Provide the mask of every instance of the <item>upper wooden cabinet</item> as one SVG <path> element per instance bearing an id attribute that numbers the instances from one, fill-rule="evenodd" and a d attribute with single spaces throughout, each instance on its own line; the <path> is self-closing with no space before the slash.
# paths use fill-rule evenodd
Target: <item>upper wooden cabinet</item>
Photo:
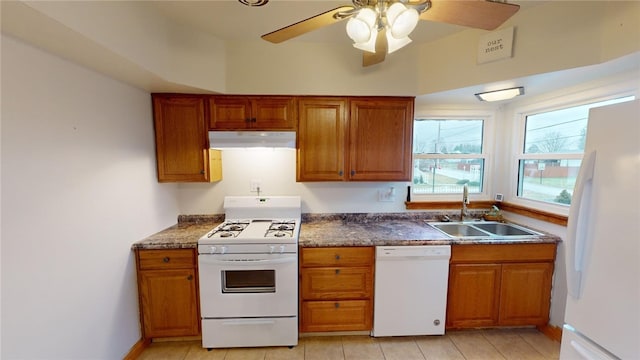
<path id="1" fill-rule="evenodd" d="M 154 117 L 158 182 L 200 182 L 217 181 L 221 179 L 221 168 L 220 151 L 209 149 L 206 121 L 206 98 L 201 96 L 152 94 Z"/>
<path id="2" fill-rule="evenodd" d="M 208 126 L 210 130 L 295 130 L 296 126 L 295 98 L 291 96 L 211 96 L 209 100 L 210 113 Z"/>
<path id="3" fill-rule="evenodd" d="M 346 98 L 301 98 L 298 102 L 299 123 L 298 130 L 297 181 L 338 181 L 345 180 L 345 157 L 347 126 L 348 102 Z"/>
<path id="4" fill-rule="evenodd" d="M 395 97 L 371 98 L 361 98 L 303 97 L 298 100 L 299 121 L 298 132 L 297 181 L 408 181 L 411 177 L 412 136 L 414 99 Z"/>
<path id="5" fill-rule="evenodd" d="M 349 180 L 407 181 L 411 179 L 412 139 L 414 99 L 389 98 L 376 100 L 366 99 L 350 100 L 350 121 L 349 132 L 350 136 L 349 167 Z"/>

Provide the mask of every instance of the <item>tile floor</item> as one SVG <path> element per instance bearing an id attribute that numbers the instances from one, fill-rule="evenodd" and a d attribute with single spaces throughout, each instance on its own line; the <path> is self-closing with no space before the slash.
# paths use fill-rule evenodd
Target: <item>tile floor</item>
<path id="1" fill-rule="evenodd" d="M 202 348 L 200 341 L 160 342 L 151 344 L 138 359 L 187 360 L 203 359 L 214 360 L 339 360 L 417 360 L 434 359 L 442 360 L 451 359 L 482 360 L 505 359 L 523 360 L 530 359 L 558 359 L 559 355 L 560 343 L 551 340 L 534 329 L 502 329 L 492 330 L 452 331 L 443 336 L 394 337 L 374 338 L 367 336 L 325 336 L 301 338 L 297 347 L 290 349 L 286 347 L 214 349 L 210 351 Z"/>

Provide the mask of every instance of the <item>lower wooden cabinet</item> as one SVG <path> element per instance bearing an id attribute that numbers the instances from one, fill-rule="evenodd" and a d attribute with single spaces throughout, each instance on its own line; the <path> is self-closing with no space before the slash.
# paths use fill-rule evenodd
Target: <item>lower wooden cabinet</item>
<path id="1" fill-rule="evenodd" d="M 374 247 L 329 247 L 325 248 L 300 248 L 300 332 L 348 331 L 371 330 L 373 315 L 373 271 Z"/>
<path id="2" fill-rule="evenodd" d="M 507 245 L 453 245 L 449 281 L 447 316 L 447 328 L 465 328 L 503 326 L 544 325 L 548 323 L 549 315 L 552 279 L 556 249 L 556 244 L 511 244 Z"/>
<path id="3" fill-rule="evenodd" d="M 180 336 L 195 336 L 200 334 L 200 320 L 198 303 L 196 257 L 194 249 L 178 249 L 176 250 L 137 250 L 136 255 L 140 308 L 143 338 L 173 337 Z"/>

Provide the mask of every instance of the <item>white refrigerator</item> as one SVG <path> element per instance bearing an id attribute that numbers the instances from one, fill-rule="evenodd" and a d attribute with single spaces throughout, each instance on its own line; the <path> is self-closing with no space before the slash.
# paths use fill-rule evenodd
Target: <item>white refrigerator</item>
<path id="1" fill-rule="evenodd" d="M 568 223 L 566 245 L 568 294 L 560 355 L 560 359 L 640 359 L 640 100 L 595 108 L 590 111 L 584 156 L 574 191 Z"/>

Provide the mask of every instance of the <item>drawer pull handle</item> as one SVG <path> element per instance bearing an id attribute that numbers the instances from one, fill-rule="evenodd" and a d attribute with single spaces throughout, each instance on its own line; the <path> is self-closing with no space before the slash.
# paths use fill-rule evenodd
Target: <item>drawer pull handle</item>
<path id="1" fill-rule="evenodd" d="M 335 272 L 336 275 L 339 275 L 340 273 L 340 269 L 336 269 Z"/>
<path id="2" fill-rule="evenodd" d="M 164 257 L 163 260 L 164 263 L 169 263 L 170 259 L 169 257 Z"/>
<path id="3" fill-rule="evenodd" d="M 340 307 L 340 304 L 336 302 L 334 305 L 336 309 Z"/>
<path id="4" fill-rule="evenodd" d="M 335 257 L 336 260 L 340 260 L 341 256 L 340 258 L 340 255 L 336 254 Z"/>

